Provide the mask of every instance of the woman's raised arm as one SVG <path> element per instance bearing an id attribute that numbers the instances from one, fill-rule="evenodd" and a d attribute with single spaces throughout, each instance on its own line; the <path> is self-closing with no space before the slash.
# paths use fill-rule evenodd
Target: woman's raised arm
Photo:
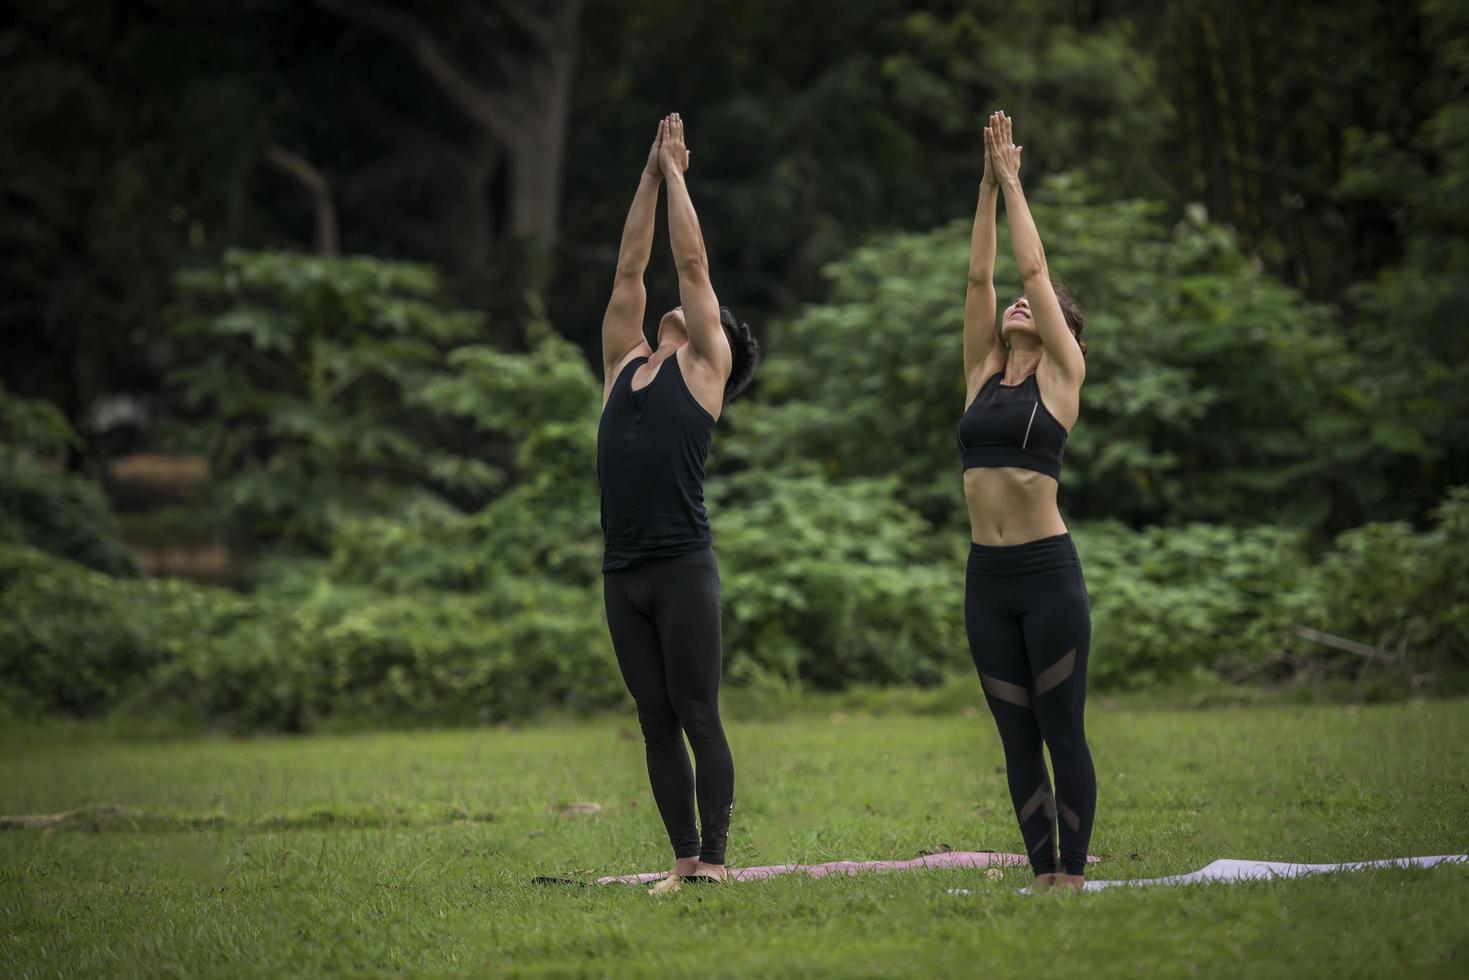
<path id="1" fill-rule="evenodd" d="M 1079 385 L 1085 373 L 1084 359 L 1080 346 L 1068 327 L 1052 285 L 1042 242 L 1025 198 L 1018 175 L 1022 147 L 1014 145 L 1012 121 L 1001 111 L 997 126 L 986 130 L 990 153 L 1005 200 L 1016 262 L 1046 357 L 1061 376 Z"/>
<path id="2" fill-rule="evenodd" d="M 963 326 L 963 345 L 966 386 L 966 405 L 972 400 L 985 377 L 1004 367 L 1004 360 L 995 331 L 996 295 L 993 279 L 996 250 L 996 216 L 999 187 L 997 175 L 991 160 L 988 125 L 985 130 L 984 168 L 972 233 Z M 992 114 L 990 124 L 996 122 L 996 115 Z"/>

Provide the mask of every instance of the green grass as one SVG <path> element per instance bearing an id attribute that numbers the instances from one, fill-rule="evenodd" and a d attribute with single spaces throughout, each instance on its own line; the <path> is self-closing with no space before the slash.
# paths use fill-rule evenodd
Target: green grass
<path id="1" fill-rule="evenodd" d="M 54 828 L 0 831 L 0 976 L 268 976 L 324 974 L 925 975 L 998 977 L 1269 976 L 1463 976 L 1469 964 L 1469 868 L 1381 871 L 1285 882 L 1023 897 L 1024 871 L 903 873 L 817 880 L 794 877 L 651 897 L 638 888 L 529 885 L 532 874 L 584 876 L 665 867 L 669 857 L 628 717 L 526 729 L 282 738 L 131 739 L 87 726 L 5 729 L 0 808 L 6 815 L 76 813 Z M 1369 706 L 1286 706 L 1186 712 L 1096 707 L 1089 721 L 1101 788 L 1093 877 L 1142 877 L 1190 871 L 1220 856 L 1321 862 L 1469 851 L 1469 702 Z M 936 848 L 1019 850 L 992 722 L 971 710 L 933 717 L 837 715 L 731 725 L 738 777 L 732 864 L 910 856 Z M 576 801 L 602 804 L 591 816 L 556 812 Z"/>

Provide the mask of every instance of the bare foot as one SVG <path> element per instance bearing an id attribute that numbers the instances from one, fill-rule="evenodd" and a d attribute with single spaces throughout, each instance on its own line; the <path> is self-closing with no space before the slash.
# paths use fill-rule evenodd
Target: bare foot
<path id="1" fill-rule="evenodd" d="M 1054 876 L 1054 881 L 1052 887 L 1056 890 L 1066 892 L 1083 892 L 1084 875 L 1074 875 L 1059 873 Z"/>
<path id="2" fill-rule="evenodd" d="M 675 874 L 671 874 L 659 880 L 648 889 L 649 895 L 661 896 L 675 893 L 681 889 L 683 881 L 682 877 Z"/>
<path id="3" fill-rule="evenodd" d="M 682 877 L 697 873 L 700 863 L 697 856 L 683 858 L 677 858 L 673 870 L 653 884 L 649 889 L 649 894 L 660 895 L 670 894 L 678 891 L 682 883 Z"/>
<path id="4" fill-rule="evenodd" d="M 1055 887 L 1058 876 L 1056 873 L 1046 873 L 1042 874 L 1038 874 L 1029 889 L 1032 893 L 1050 890 Z"/>
<path id="5" fill-rule="evenodd" d="M 692 874 L 703 877 L 714 878 L 720 880 L 724 880 L 728 878 L 729 874 L 725 865 L 721 864 L 712 864 L 706 863 L 700 860 Z"/>

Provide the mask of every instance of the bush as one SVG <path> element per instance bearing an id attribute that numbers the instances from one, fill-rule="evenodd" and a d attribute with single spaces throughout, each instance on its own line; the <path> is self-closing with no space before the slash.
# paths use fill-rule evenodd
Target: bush
<path id="1" fill-rule="evenodd" d="M 1098 688 L 1141 689 L 1183 674 L 1254 661 L 1277 651 L 1290 620 L 1288 596 L 1307 567 L 1300 534 L 1271 527 L 1246 529 L 1209 525 L 1193 525 L 1132 531 L 1114 523 L 1078 526 L 1076 536 L 1092 603 L 1093 631 L 1089 677 Z"/>
<path id="2" fill-rule="evenodd" d="M 371 590 L 322 585 L 301 602 L 263 600 L 260 614 L 185 650 L 155 676 L 148 698 L 186 709 L 191 715 L 246 729 L 308 730 L 331 718 L 353 722 L 476 723 L 523 717 L 551 707 L 579 709 L 606 707 L 621 690 L 598 607 L 588 604 L 584 593 L 540 585 L 508 588 L 486 595 L 387 595 Z"/>
<path id="3" fill-rule="evenodd" d="M 1329 676 L 1366 680 L 1375 675 L 1390 690 L 1461 691 L 1469 681 L 1469 525 L 1469 488 L 1455 488 L 1434 512 L 1434 527 L 1420 534 L 1403 522 L 1371 524 L 1342 533 L 1315 563 L 1309 562 L 1299 534 L 1276 528 L 1243 529 L 1204 525 L 1131 531 L 1115 524 L 1083 525 L 1076 532 L 1094 607 L 1091 675 L 1098 687 L 1144 688 L 1181 674 L 1199 671 L 1260 679 Z"/>
<path id="4" fill-rule="evenodd" d="M 116 706 L 143 676 L 166 658 L 166 651 L 155 642 L 155 605 L 146 599 L 151 586 L 140 581 L 121 581 L 23 545 L 0 544 L 0 669 L 0 698 L 20 711 L 52 711 L 76 715 L 98 714 Z"/>
<path id="5" fill-rule="evenodd" d="M 918 515 L 897 501 L 890 482 L 863 479 L 831 484 L 819 478 L 746 474 L 711 484 L 711 511 L 717 524 L 716 545 L 723 580 L 725 653 L 732 677 L 749 683 L 764 674 L 821 688 L 842 688 L 855 683 L 932 683 L 965 659 L 962 608 L 962 565 Z"/>
<path id="6" fill-rule="evenodd" d="M 0 604 L 8 611 L 0 626 L 0 701 L 16 712 L 90 715 L 121 707 L 135 711 L 170 711 L 236 729 L 302 731 L 333 717 L 363 721 L 459 723 L 522 717 L 555 706 L 579 709 L 610 705 L 621 691 L 601 612 L 590 591 L 536 582 L 502 582 L 481 594 L 388 593 L 320 581 L 304 595 L 265 592 L 247 597 L 219 589 L 162 581 L 119 581 L 26 547 L 0 545 Z"/>
<path id="7" fill-rule="evenodd" d="M 1469 660 L 1469 492 L 1469 487 L 1456 487 L 1433 512 L 1433 528 L 1420 534 L 1403 522 L 1369 524 L 1343 533 L 1293 598 L 1301 624 L 1349 643 L 1334 645 L 1293 632 L 1284 644 L 1293 664 L 1361 677 L 1373 672 L 1405 676 L 1411 688 L 1435 690 L 1462 689 Z M 1350 643 L 1370 650 L 1350 649 Z"/>
<path id="8" fill-rule="evenodd" d="M 0 452 L 0 543 L 25 544 L 115 576 L 132 576 L 138 573 L 135 557 L 120 538 L 117 523 L 99 487 L 82 477 L 50 468 L 27 453 Z"/>
<path id="9" fill-rule="evenodd" d="M 360 257 L 333 259 L 280 252 L 231 250 L 214 267 L 186 270 L 177 277 L 179 304 L 171 323 L 182 365 L 169 376 L 176 396 L 193 415 L 178 433 L 208 457 L 212 473 L 211 503 L 226 529 L 254 539 L 318 546 L 338 521 L 353 515 L 380 513 L 431 494 L 480 502 L 505 483 L 506 473 L 497 465 L 499 441 L 453 425 L 425 393 L 460 379 L 455 366 L 483 330 L 479 314 L 444 307 L 437 273 L 428 266 Z M 460 407 L 466 411 L 479 405 L 472 397 Z"/>
<path id="10" fill-rule="evenodd" d="M 0 544 L 26 544 L 113 575 L 136 575 L 138 570 L 133 555 L 121 541 L 117 525 L 101 492 L 94 484 L 47 461 L 82 445 L 81 439 L 57 409 L 44 401 L 16 398 L 0 386 Z"/>

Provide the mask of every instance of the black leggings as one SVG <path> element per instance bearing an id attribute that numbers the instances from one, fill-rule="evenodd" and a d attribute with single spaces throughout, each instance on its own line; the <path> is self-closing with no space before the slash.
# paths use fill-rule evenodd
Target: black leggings
<path id="1" fill-rule="evenodd" d="M 1083 875 L 1095 810 L 1096 788 L 1094 769 L 1084 733 L 1085 684 L 1090 635 L 1090 608 L 1079 559 L 1069 533 L 1013 546 L 971 545 L 966 584 L 965 615 L 972 656 L 1003 744 L 1010 792 L 1032 867 L 1037 875 L 1058 871 L 1055 849 L 1059 841 L 1061 868 L 1068 874 Z M 1056 789 L 1053 797 L 1042 750 L 1049 748 Z"/>
<path id="2" fill-rule="evenodd" d="M 691 554 L 648 562 L 604 573 L 604 598 L 610 633 L 623 678 L 636 703 L 653 794 L 677 858 L 697 856 L 706 863 L 723 865 L 733 798 L 734 767 L 719 715 L 718 696 L 721 668 L 720 580 L 713 550 L 707 548 Z M 703 843 L 695 823 L 695 778 L 682 740 L 686 732 L 697 766 L 697 803 Z"/>

